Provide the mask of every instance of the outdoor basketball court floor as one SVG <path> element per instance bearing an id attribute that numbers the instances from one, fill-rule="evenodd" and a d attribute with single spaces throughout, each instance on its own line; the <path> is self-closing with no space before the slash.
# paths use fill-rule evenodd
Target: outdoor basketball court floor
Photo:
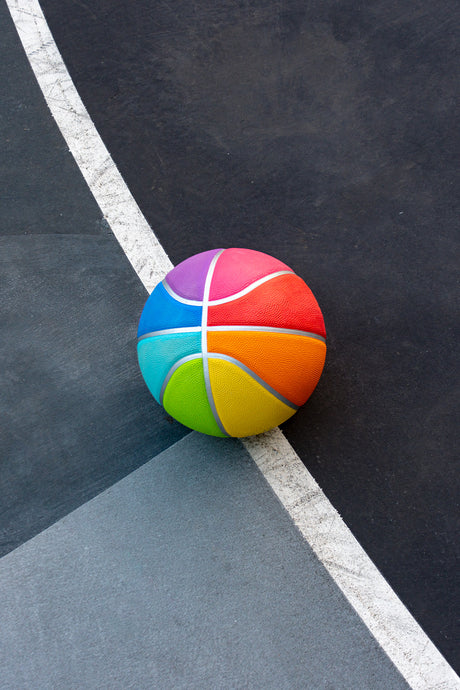
<path id="1" fill-rule="evenodd" d="M 1 333 L 0 408 L 0 688 L 459 688 L 459 670 L 457 406 L 458 394 L 457 204 L 458 126 L 455 110 L 459 8 L 455 2 L 309 2 L 175 3 L 117 0 L 86 3 L 67 0 L 1 0 L 0 11 L 2 157 L 1 161 L 0 312 Z M 236 245 L 264 251 L 287 263 L 308 282 L 322 307 L 328 332 L 328 358 L 323 376 L 310 401 L 280 430 L 245 440 L 207 438 L 176 423 L 150 398 L 135 361 L 137 323 L 148 293 L 172 265 L 201 250 Z"/>

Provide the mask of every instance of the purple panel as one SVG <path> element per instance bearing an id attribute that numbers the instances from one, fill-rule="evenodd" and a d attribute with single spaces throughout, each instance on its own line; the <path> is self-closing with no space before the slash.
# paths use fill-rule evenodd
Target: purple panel
<path id="1" fill-rule="evenodd" d="M 176 294 L 187 299 L 198 300 L 202 300 L 203 296 L 206 277 L 211 261 L 217 252 L 222 251 L 219 249 L 213 249 L 195 255 L 178 264 L 175 268 L 170 271 L 166 278 L 168 284 Z"/>

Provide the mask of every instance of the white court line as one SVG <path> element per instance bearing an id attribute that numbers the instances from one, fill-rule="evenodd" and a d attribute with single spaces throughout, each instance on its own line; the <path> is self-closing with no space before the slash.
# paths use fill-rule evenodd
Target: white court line
<path id="1" fill-rule="evenodd" d="M 243 443 L 299 529 L 366 625 L 411 687 L 415 690 L 460 690 L 460 680 L 390 587 L 346 526 L 278 428 L 261 436 L 245 439 Z M 50 109 L 81 171 L 112 230 L 149 293 L 173 266 L 146 222 L 107 151 L 77 93 L 52 37 L 37 0 L 6 0 L 28 58 Z"/>
<path id="2" fill-rule="evenodd" d="M 28 58 L 51 112 L 61 131 L 67 144 L 104 216 L 140 279 L 149 292 L 160 282 L 173 266 L 138 207 L 95 128 L 77 92 L 54 41 L 39 4 L 36 0 L 7 0 L 7 4 Z"/>

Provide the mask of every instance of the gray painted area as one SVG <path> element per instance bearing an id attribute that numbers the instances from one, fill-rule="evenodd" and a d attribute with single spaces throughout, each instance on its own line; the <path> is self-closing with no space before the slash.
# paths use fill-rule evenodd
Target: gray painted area
<path id="1" fill-rule="evenodd" d="M 124 479 L 0 560 L 0 664 L 1 688 L 22 688 L 272 688 L 397 689 L 408 687 L 311 552 L 238 440 L 216 439 L 192 433 Z"/>

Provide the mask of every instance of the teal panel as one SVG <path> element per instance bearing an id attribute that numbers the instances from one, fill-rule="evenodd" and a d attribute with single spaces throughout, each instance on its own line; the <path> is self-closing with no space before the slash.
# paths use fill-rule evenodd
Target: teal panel
<path id="1" fill-rule="evenodd" d="M 137 348 L 139 365 L 145 381 L 150 391 L 157 401 L 160 402 L 160 393 L 165 377 L 175 362 L 183 357 L 201 352 L 201 332 L 195 333 L 180 333 L 154 336 L 139 341 Z"/>

